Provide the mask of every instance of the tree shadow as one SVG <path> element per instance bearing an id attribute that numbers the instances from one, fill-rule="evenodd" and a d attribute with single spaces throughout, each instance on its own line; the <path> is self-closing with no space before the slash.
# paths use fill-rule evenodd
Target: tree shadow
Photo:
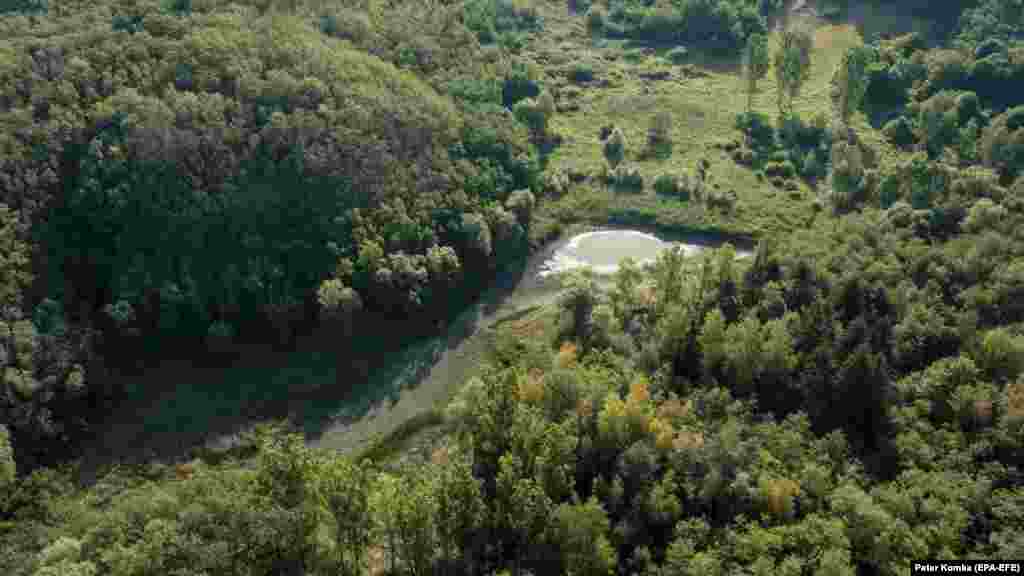
<path id="1" fill-rule="evenodd" d="M 265 343 L 239 344 L 229 353 L 199 355 L 192 350 L 160 349 L 160 358 L 146 359 L 137 366 L 112 369 L 103 387 L 118 391 L 116 401 L 101 409 L 89 438 L 83 439 L 78 481 L 90 486 L 104 470 L 117 463 L 131 465 L 156 460 L 167 462 L 191 458 L 205 446 L 228 447 L 237 444 L 244 433 L 258 423 L 286 421 L 313 442 L 336 424 L 359 420 L 375 409 L 397 402 L 402 391 L 422 385 L 440 359 L 477 333 L 485 321 L 502 309 L 509 297 L 525 286 L 532 289 L 538 266 L 556 247 L 553 243 L 529 258 L 519 258 L 496 272 L 486 290 L 469 296 L 470 303 L 456 309 L 440 326 L 423 323 L 421 327 L 404 318 L 375 318 L 361 326 L 357 338 L 324 327 L 298 334 L 292 347 L 283 347 Z"/>

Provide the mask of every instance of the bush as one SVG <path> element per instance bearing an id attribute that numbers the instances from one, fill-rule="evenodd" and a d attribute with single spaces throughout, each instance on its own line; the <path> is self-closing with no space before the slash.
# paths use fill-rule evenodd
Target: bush
<path id="1" fill-rule="evenodd" d="M 578 14 L 587 13 L 591 9 L 592 5 L 592 0 L 569 0 L 568 5 L 569 10 L 573 12 Z"/>
<path id="2" fill-rule="evenodd" d="M 803 160 L 801 174 L 806 178 L 822 178 L 826 173 L 826 168 L 824 163 L 819 159 L 817 154 L 813 151 L 807 153 Z"/>
<path id="3" fill-rule="evenodd" d="M 599 6 L 592 6 L 587 12 L 586 17 L 587 27 L 590 32 L 599 32 L 604 29 L 606 17 L 605 11 Z"/>
<path id="4" fill-rule="evenodd" d="M 877 114 L 890 110 L 903 108 L 907 99 L 907 93 L 912 84 L 913 80 L 907 72 L 897 64 L 890 68 L 883 63 L 879 62 L 869 65 L 867 72 L 868 77 L 866 90 L 863 101 L 863 107 L 870 114 Z"/>
<path id="5" fill-rule="evenodd" d="M 771 125 L 770 119 L 764 114 L 753 112 L 745 112 L 737 115 L 736 122 L 736 128 L 748 136 L 751 142 L 752 147 L 756 149 L 767 149 L 773 146 L 775 135 L 774 129 Z"/>
<path id="6" fill-rule="evenodd" d="M 653 42 L 662 43 L 675 41 L 685 25 L 683 14 L 671 8 L 659 8 L 645 13 L 639 24 L 635 29 L 634 35 Z"/>
<path id="7" fill-rule="evenodd" d="M 958 95 L 955 102 L 958 116 L 958 121 L 960 125 L 966 125 L 968 121 L 981 117 L 981 107 L 979 99 L 976 93 L 972 92 L 966 92 Z"/>
<path id="8" fill-rule="evenodd" d="M 570 182 L 568 175 L 561 171 L 545 173 L 542 179 L 541 189 L 543 194 L 548 197 L 557 199 L 564 195 L 569 190 Z"/>
<path id="9" fill-rule="evenodd" d="M 7 0 L 0 4 L 0 14 L 17 13 L 28 15 L 45 14 L 48 10 L 48 0 Z"/>
<path id="10" fill-rule="evenodd" d="M 984 160 L 987 165 L 996 169 L 1004 180 L 1011 181 L 1015 178 L 1024 162 L 1024 129 L 1015 129 L 1011 126 L 1019 126 L 1024 123 L 1024 107 L 1017 107 L 996 118 L 984 132 L 980 147 L 980 151 Z"/>
<path id="11" fill-rule="evenodd" d="M 726 212 L 730 212 L 734 208 L 737 201 L 737 198 L 734 191 L 713 191 L 708 194 L 706 198 L 707 205 L 711 208 L 718 208 Z"/>
<path id="12" fill-rule="evenodd" d="M 549 119 L 538 100 L 529 98 L 516 103 L 513 109 L 514 114 L 517 119 L 528 127 L 533 133 L 542 135 L 546 133 L 547 123 Z"/>
<path id="13" fill-rule="evenodd" d="M 680 190 L 678 178 L 669 174 L 661 174 L 654 180 L 653 187 L 656 193 L 660 195 L 671 196 L 676 196 Z"/>
<path id="14" fill-rule="evenodd" d="M 771 161 L 767 163 L 764 169 L 765 174 L 770 177 L 774 177 L 777 176 L 786 179 L 793 178 L 796 174 L 796 170 L 792 162 L 787 159 L 787 160 L 781 162 Z"/>
<path id="15" fill-rule="evenodd" d="M 881 209 L 888 209 L 896 204 L 900 200 L 901 188 L 901 181 L 898 175 L 894 173 L 888 173 L 881 178 L 878 195 Z"/>
<path id="16" fill-rule="evenodd" d="M 946 93 L 941 93 L 922 104 L 919 120 L 925 146 L 929 154 L 933 158 L 938 157 L 946 146 L 954 143 L 958 135 L 957 115 L 952 98 L 945 98 Z M 928 106 L 937 98 L 942 98 L 942 102 L 936 106 Z"/>
<path id="17" fill-rule="evenodd" d="M 571 81 L 579 83 L 589 82 L 593 80 L 595 76 L 592 64 L 588 62 L 579 62 L 574 64 L 569 75 Z"/>
<path id="18" fill-rule="evenodd" d="M 540 93 L 540 86 L 536 79 L 537 74 L 530 68 L 524 65 L 516 65 L 510 72 L 506 78 L 502 87 L 502 104 L 506 107 L 510 109 L 520 100 L 527 98 L 536 98 Z"/>
<path id="19" fill-rule="evenodd" d="M 972 205 L 962 226 L 965 231 L 975 233 L 994 228 L 1005 218 L 1008 212 L 1005 207 L 998 204 L 987 198 L 982 198 Z"/>
<path id="20" fill-rule="evenodd" d="M 1003 54 L 1006 50 L 1006 44 L 1000 38 L 989 38 L 977 44 L 974 50 L 974 55 L 975 59 L 980 60 L 992 55 Z"/>
<path id="21" fill-rule="evenodd" d="M 1017 106 L 1006 111 L 1006 129 L 1010 131 L 1016 130 L 1024 126 L 1024 106 Z"/>
<path id="22" fill-rule="evenodd" d="M 750 3 L 713 0 L 682 0 L 672 3 L 672 8 L 666 8 L 622 10 L 622 20 L 626 22 L 626 31 L 629 36 L 639 39 L 656 42 L 678 42 L 711 50 L 738 54 L 750 34 L 767 32 L 766 22 L 759 12 L 757 6 Z"/>
<path id="23" fill-rule="evenodd" d="M 347 10 L 343 10 L 325 15 L 321 18 L 320 25 L 321 31 L 328 36 L 349 40 L 357 46 L 368 48 L 374 45 L 378 41 L 378 36 L 366 13 Z"/>
<path id="24" fill-rule="evenodd" d="M 623 58 L 627 61 L 634 64 L 642 62 L 646 56 L 644 49 L 640 48 L 632 48 L 627 50 L 623 54 Z"/>
<path id="25" fill-rule="evenodd" d="M 905 117 L 901 116 L 887 122 L 884 126 L 882 130 L 887 139 L 895 145 L 906 148 L 914 144 L 914 136 L 912 127 L 909 121 Z"/>
<path id="26" fill-rule="evenodd" d="M 682 46 L 677 46 L 668 51 L 665 55 L 666 59 L 674 64 L 682 64 L 686 62 L 690 53 L 687 48 Z"/>
<path id="27" fill-rule="evenodd" d="M 614 169 L 610 175 L 611 183 L 616 190 L 628 192 L 640 192 L 643 188 L 643 178 L 636 167 L 623 164 Z"/>
<path id="28" fill-rule="evenodd" d="M 967 58 L 961 51 L 940 49 L 929 52 L 927 58 L 928 80 L 928 93 L 934 93 L 944 90 L 961 88 L 965 86 L 968 75 L 968 63 Z"/>

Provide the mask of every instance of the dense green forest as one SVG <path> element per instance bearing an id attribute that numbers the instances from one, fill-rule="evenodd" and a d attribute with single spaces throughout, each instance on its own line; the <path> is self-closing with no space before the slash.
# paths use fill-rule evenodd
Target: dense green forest
<path id="1" fill-rule="evenodd" d="M 949 0 L 924 21 L 901 19 L 901 2 L 730 0 L 449 0 L 93 0 L 21 0 L 0 9 L 0 317 L 0 563 L 12 576 L 289 574 L 904 575 L 914 559 L 1024 559 L 1024 94 L 1024 6 L 1017 0 Z M 606 288 L 588 271 L 565 274 L 559 302 L 509 320 L 497 330 L 484 364 L 436 419 L 444 433 L 422 457 L 395 462 L 384 445 L 347 456 L 314 449 L 286 425 L 258 425 L 237 448 L 182 461 L 111 467 L 90 487 L 75 483 L 81 437 L 117 393 L 104 384 L 116 368 L 171 345 L 212 352 L 245 340 L 288 343 L 311 326 L 332 327 L 340 355 L 387 318 L 427 330 L 479 294 L 497 270 L 579 222 L 627 224 L 668 231 L 700 231 L 758 241 L 752 258 L 739 259 L 731 244 L 693 256 L 668 250 L 651 266 L 626 261 Z"/>

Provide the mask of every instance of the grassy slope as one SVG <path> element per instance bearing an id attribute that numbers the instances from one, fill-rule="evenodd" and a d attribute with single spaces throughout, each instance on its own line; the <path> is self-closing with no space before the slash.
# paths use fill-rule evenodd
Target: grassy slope
<path id="1" fill-rule="evenodd" d="M 592 175 L 598 173 L 604 164 L 598 130 L 603 125 L 612 123 L 623 129 L 630 147 L 626 160 L 635 164 L 648 182 L 645 192 L 639 195 L 614 195 L 603 190 L 578 189 L 551 208 L 557 214 L 580 213 L 592 220 L 605 220 L 609 213 L 636 210 L 653 216 L 656 224 L 687 229 L 716 229 L 735 233 L 768 234 L 783 233 L 803 225 L 812 214 L 810 207 L 814 194 L 805 187 L 798 195 L 775 190 L 768 182 L 759 182 L 748 168 L 736 165 L 724 152 L 710 148 L 712 144 L 736 138 L 734 123 L 737 114 L 744 111 L 746 100 L 736 63 L 694 67 L 703 77 L 687 77 L 686 68 L 670 64 L 655 51 L 634 62 L 621 57 L 624 46 L 619 42 L 592 42 L 582 26 L 582 18 L 567 19 L 560 17 L 565 7 L 545 3 L 546 34 L 535 42 L 534 50 L 542 58 L 560 52 L 572 55 L 573 60 L 592 59 L 598 80 L 608 80 L 608 87 L 584 86 L 580 110 L 558 114 L 552 124 L 566 139 L 550 158 L 552 169 L 574 167 Z M 658 174 L 693 168 L 702 157 L 710 160 L 712 179 L 724 190 L 735 189 L 740 200 L 733 214 L 655 197 L 649 185 Z M 828 92 L 832 69 L 845 49 L 861 41 L 854 28 L 845 26 L 828 26 L 818 29 L 811 76 L 795 108 L 806 117 L 829 112 Z M 663 109 L 673 113 L 673 156 L 663 159 L 638 159 L 651 117 Z M 754 109 L 774 117 L 777 113 L 776 85 L 771 71 L 760 83 Z M 547 68 L 550 83 L 568 85 L 564 72 L 570 64 Z M 669 72 L 668 80 L 650 81 L 642 76 L 660 72 Z"/>

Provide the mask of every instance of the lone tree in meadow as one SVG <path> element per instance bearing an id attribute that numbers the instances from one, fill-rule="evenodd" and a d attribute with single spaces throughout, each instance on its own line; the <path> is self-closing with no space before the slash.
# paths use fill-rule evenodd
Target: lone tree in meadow
<path id="1" fill-rule="evenodd" d="M 865 47 L 851 47 L 844 55 L 842 60 L 837 66 L 832 79 L 832 96 L 839 116 L 843 123 L 847 123 L 852 112 L 860 107 L 867 89 L 867 69 L 873 57 L 872 49 Z"/>
<path id="2" fill-rule="evenodd" d="M 780 115 L 786 116 L 792 113 L 794 100 L 799 94 L 803 85 L 809 77 L 811 68 L 811 53 L 813 45 L 813 40 L 810 30 L 800 26 L 784 29 L 781 35 L 780 44 L 774 56 L 775 73 L 778 87 L 779 105 Z"/>
<path id="3" fill-rule="evenodd" d="M 624 160 L 626 143 L 622 131 L 617 127 L 615 127 L 605 142 L 603 148 L 604 155 L 610 166 L 614 169 Z"/>
<path id="4" fill-rule="evenodd" d="M 747 112 L 751 111 L 758 81 L 764 78 L 769 70 L 770 62 L 767 40 L 765 35 L 755 33 L 749 37 L 743 53 L 743 76 L 746 83 L 745 88 L 748 96 L 747 103 Z"/>

